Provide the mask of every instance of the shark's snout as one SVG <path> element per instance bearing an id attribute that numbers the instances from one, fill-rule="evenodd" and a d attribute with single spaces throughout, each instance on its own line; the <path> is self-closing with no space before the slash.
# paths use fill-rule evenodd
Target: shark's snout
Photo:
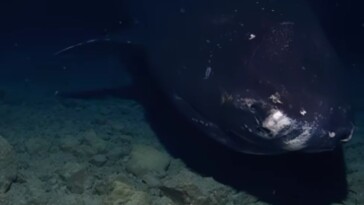
<path id="1" fill-rule="evenodd" d="M 354 132 L 354 127 L 352 123 L 342 119 L 341 120 L 336 118 L 330 119 L 324 118 L 320 119 L 317 117 L 313 120 L 307 120 L 295 118 L 288 115 L 281 110 L 272 110 L 262 123 L 262 126 L 266 132 L 260 135 L 262 137 L 276 142 L 281 146 L 282 150 L 291 151 L 319 152 L 332 150 L 341 145 L 342 143 L 347 142 L 351 139 Z M 335 125 L 327 128 L 327 121 Z M 333 123 L 334 120 L 338 123 Z"/>

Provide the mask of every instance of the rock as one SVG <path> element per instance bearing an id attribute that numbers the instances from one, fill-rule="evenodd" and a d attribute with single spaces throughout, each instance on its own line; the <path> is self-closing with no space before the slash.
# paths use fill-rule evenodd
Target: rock
<path id="1" fill-rule="evenodd" d="M 171 160 L 170 156 L 167 154 L 162 152 L 151 146 L 139 144 L 140 145 L 134 145 L 132 150 L 130 154 L 130 158 L 126 165 L 126 167 L 127 171 L 133 174 L 138 177 L 142 177 L 144 175 L 148 173 L 153 173 L 164 174 Z"/>
<path id="2" fill-rule="evenodd" d="M 86 145 L 90 147 L 94 150 L 94 153 L 105 153 L 106 151 L 107 144 L 105 140 L 98 136 L 94 130 L 90 130 L 83 133 L 83 137 L 82 141 L 84 145 Z"/>
<path id="3" fill-rule="evenodd" d="M 122 122 L 114 121 L 110 121 L 108 122 L 112 129 L 118 132 L 122 132 L 125 128 L 125 126 Z"/>
<path id="4" fill-rule="evenodd" d="M 69 152 L 73 152 L 78 149 L 80 142 L 76 137 L 71 136 L 67 136 L 65 137 L 60 139 L 59 146 L 62 151 Z"/>
<path id="5" fill-rule="evenodd" d="M 185 169 L 186 166 L 181 159 L 173 159 L 168 167 L 168 175 L 177 175 L 181 170 Z"/>
<path id="6" fill-rule="evenodd" d="M 59 174 L 61 178 L 65 181 L 67 187 L 72 193 L 81 194 L 84 192 L 85 185 L 88 177 L 88 174 L 85 166 L 73 162 L 69 162 L 64 165 L 63 169 L 59 171 Z"/>
<path id="7" fill-rule="evenodd" d="M 74 154 L 74 156 L 79 158 L 80 157 L 89 157 L 97 154 L 97 151 L 90 146 L 83 144 L 82 144 L 76 149 L 74 149 L 72 153 Z"/>
<path id="8" fill-rule="evenodd" d="M 119 181 L 114 181 L 112 184 L 112 191 L 106 196 L 104 201 L 104 205 L 115 205 L 119 204 L 128 205 L 150 205 L 151 203 L 151 197 L 146 193 L 142 191 L 135 190 L 133 187 L 123 182 Z"/>
<path id="9" fill-rule="evenodd" d="M 111 160 L 117 160 L 122 158 L 128 155 L 129 155 L 129 154 L 131 150 L 130 146 L 129 146 L 125 144 L 125 145 L 118 147 L 116 147 L 112 149 L 107 153 L 107 157 Z"/>
<path id="10" fill-rule="evenodd" d="M 115 173 L 110 175 L 109 175 L 106 177 L 95 176 L 95 177 L 101 179 L 97 181 L 96 182 L 94 188 L 93 193 L 99 195 L 109 195 L 114 188 L 114 184 L 112 184 L 116 181 L 122 182 L 123 183 L 129 185 L 133 184 L 133 187 L 135 187 L 135 179 L 130 178 L 130 175 L 128 175 L 125 173 Z M 139 188 L 141 188 L 140 185 Z"/>
<path id="11" fill-rule="evenodd" d="M 153 199 L 153 204 L 151 205 L 180 205 L 175 203 L 169 198 L 164 196 L 163 196 L 158 198 L 154 200 Z"/>
<path id="12" fill-rule="evenodd" d="M 168 197 L 177 204 L 183 204 L 206 205 L 217 205 L 226 204 L 230 201 L 230 197 L 234 194 L 233 190 L 227 187 L 220 184 L 211 178 L 205 178 L 197 175 L 193 173 L 188 170 L 184 169 L 177 174 L 173 176 L 169 176 L 163 179 L 163 184 L 160 189 L 164 195 Z"/>
<path id="13" fill-rule="evenodd" d="M 13 182 L 14 182 L 17 176 L 17 167 L 15 154 L 13 150 L 13 148 L 1 135 L 0 137 L 0 193 L 5 193 L 9 191 Z"/>
<path id="14" fill-rule="evenodd" d="M 100 167 L 104 165 L 107 161 L 107 157 L 104 155 L 99 154 L 97 155 L 96 155 L 93 157 L 92 158 L 90 161 L 90 163 L 96 166 Z"/>
<path id="15" fill-rule="evenodd" d="M 111 192 L 109 184 L 108 184 L 104 181 L 99 181 L 101 182 L 97 182 L 94 187 L 93 193 L 97 195 L 105 195 Z"/>
<path id="16" fill-rule="evenodd" d="M 106 153 L 107 143 L 107 142 L 97 135 L 95 131 L 92 129 L 80 134 L 82 139 L 78 140 L 78 139 L 73 137 L 69 137 L 63 140 L 61 140 L 61 143 L 60 148 L 64 151 L 70 151 L 77 157 L 90 157 L 94 155 Z"/>
<path id="17" fill-rule="evenodd" d="M 150 187 L 157 187 L 161 186 L 161 182 L 158 176 L 156 176 L 151 173 L 147 174 L 143 176 L 142 175 L 142 180 Z"/>
<path id="18" fill-rule="evenodd" d="M 48 151 L 49 147 L 50 147 L 50 143 L 46 140 L 42 138 L 36 137 L 37 138 L 32 138 L 28 139 L 25 143 L 26 150 L 29 154 L 33 155 L 34 154 L 41 154 Z"/>

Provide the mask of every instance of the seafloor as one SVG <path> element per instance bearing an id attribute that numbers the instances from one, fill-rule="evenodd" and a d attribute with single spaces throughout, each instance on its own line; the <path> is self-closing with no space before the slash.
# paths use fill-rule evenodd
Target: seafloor
<path id="1" fill-rule="evenodd" d="M 110 204 L 117 205 L 188 205 L 230 205 L 267 204 L 254 195 L 214 180 L 213 176 L 204 176 L 194 171 L 180 159 L 173 156 L 166 151 L 146 121 L 142 106 L 134 101 L 111 98 L 91 100 L 52 98 L 46 98 L 31 100 L 4 94 L 0 102 L 0 205 L 95 205 Z M 348 192 L 347 198 L 339 204 L 364 204 L 364 167 L 363 158 L 364 140 L 359 123 L 359 128 L 351 142 L 345 146 L 344 153 L 347 169 L 346 173 Z M 234 172 L 237 181 L 245 179 Z M 297 201 L 293 204 L 306 204 Z M 188 151 L 190 147 L 183 147 Z M 226 170 L 226 175 L 231 174 Z"/>
<path id="2" fill-rule="evenodd" d="M 0 107 L 0 116 L 1 133 L 0 144 L 1 156 L 0 160 L 1 168 L 0 176 L 1 204 L 24 205 L 38 204 L 67 205 L 78 205 L 85 204 L 89 205 L 108 204 L 142 205 L 153 204 L 159 205 L 176 204 L 246 204 L 255 203 L 257 199 L 242 192 L 238 193 L 231 188 L 220 184 L 210 177 L 203 177 L 193 172 L 186 167 L 181 160 L 171 157 L 164 149 L 144 119 L 143 110 L 136 102 L 113 99 L 84 101 L 78 100 L 68 100 L 44 99 L 40 102 L 1 102 Z"/>

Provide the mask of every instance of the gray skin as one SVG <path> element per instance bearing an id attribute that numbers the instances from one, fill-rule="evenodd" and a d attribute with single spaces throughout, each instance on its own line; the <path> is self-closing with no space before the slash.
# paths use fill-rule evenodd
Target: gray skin
<path id="1" fill-rule="evenodd" d="M 341 74 L 342 67 L 334 50 L 328 41 L 309 7 L 302 1 L 286 1 L 198 0 L 138 0 L 135 8 L 143 14 L 136 17 L 144 29 L 144 42 L 152 74 L 166 94 L 171 97 L 176 106 L 190 121 L 203 130 L 211 137 L 231 148 L 243 153 L 256 154 L 277 154 L 295 151 L 310 152 L 319 152 L 332 150 L 342 143 L 350 139 L 354 131 L 350 107 L 345 101 L 343 81 Z"/>

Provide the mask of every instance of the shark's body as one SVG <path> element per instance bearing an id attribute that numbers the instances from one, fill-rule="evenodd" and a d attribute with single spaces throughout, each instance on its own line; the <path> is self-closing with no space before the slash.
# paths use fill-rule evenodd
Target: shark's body
<path id="1" fill-rule="evenodd" d="M 143 28 L 143 44 L 149 65 L 150 72 L 164 92 L 170 98 L 185 117 L 213 138 L 229 147 L 244 153 L 259 154 L 278 154 L 292 151 L 317 152 L 332 150 L 344 141 L 348 140 L 353 132 L 353 125 L 350 113 L 350 108 L 346 102 L 339 73 L 342 65 L 307 4 L 300 1 L 289 2 L 265 0 L 261 1 L 223 0 L 154 0 L 140 0 L 135 2 L 136 17 Z"/>

